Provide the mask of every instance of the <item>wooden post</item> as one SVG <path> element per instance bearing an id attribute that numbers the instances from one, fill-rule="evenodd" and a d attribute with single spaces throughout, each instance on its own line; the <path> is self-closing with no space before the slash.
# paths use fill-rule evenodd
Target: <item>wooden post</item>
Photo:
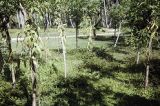
<path id="1" fill-rule="evenodd" d="M 119 30 L 116 41 L 114 45 L 114 47 L 116 47 L 120 36 L 121 30 L 121 23 L 120 21 Z M 115 30 L 115 37 L 116 35 L 116 28 Z"/>
<path id="2" fill-rule="evenodd" d="M 35 57 L 33 55 L 30 60 L 31 70 L 32 86 L 32 106 L 37 106 L 37 83 L 36 72 L 38 68 L 38 64 Z"/>

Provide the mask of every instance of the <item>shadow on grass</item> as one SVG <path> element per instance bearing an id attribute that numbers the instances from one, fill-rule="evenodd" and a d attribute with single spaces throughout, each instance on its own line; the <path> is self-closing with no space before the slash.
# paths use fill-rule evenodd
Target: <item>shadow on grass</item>
<path id="1" fill-rule="evenodd" d="M 79 69 L 83 68 L 88 70 L 85 71 L 89 71 L 91 73 L 98 72 L 98 74 L 99 74 L 101 78 L 106 77 L 112 78 L 117 80 L 119 81 L 123 81 L 119 79 L 116 79 L 114 75 L 115 72 L 119 72 L 123 70 L 125 68 L 121 67 L 121 64 L 124 64 L 124 61 L 118 60 L 115 59 L 112 55 L 108 54 L 106 50 L 102 48 L 98 48 L 94 47 L 92 51 L 92 55 L 90 52 L 90 54 L 86 54 L 85 57 L 84 59 L 83 57 L 83 62 L 79 67 Z"/>
<path id="2" fill-rule="evenodd" d="M 8 64 L 4 64 L 3 69 L 3 70 L 2 74 L 5 81 L 11 82 L 12 80 L 11 71 Z"/>
<path id="3" fill-rule="evenodd" d="M 31 91 L 28 79 L 26 78 L 25 77 L 23 72 L 21 71 L 23 70 L 18 70 L 21 72 L 17 72 L 16 75 L 16 84 L 15 88 L 13 88 L 10 81 L 9 82 L 5 80 L 7 79 L 3 77 L 3 80 L 0 80 L 0 83 L 3 83 L 4 84 L 3 86 L 4 87 L 0 87 L 1 91 L 0 100 L 0 105 L 3 106 L 18 106 L 16 105 L 20 106 L 19 105 L 27 106 L 31 106 Z M 5 84 L 4 83 L 7 83 Z M 21 101 L 18 101 L 19 100 Z"/>
<path id="4" fill-rule="evenodd" d="M 92 50 L 92 52 L 96 54 L 97 57 L 101 57 L 99 58 L 105 59 L 109 61 L 114 61 L 115 60 L 112 55 L 108 54 L 105 49 L 96 47 L 95 46 Z"/>
<path id="5" fill-rule="evenodd" d="M 94 58 L 88 59 L 83 61 L 83 64 L 78 67 L 80 67 L 79 69 L 83 68 L 86 71 L 90 73 L 96 73 L 94 72 L 98 73 L 99 77 L 100 75 L 99 79 L 106 78 L 110 78 L 115 80 L 119 82 L 126 82 L 126 81 L 116 78 L 115 73 L 115 72 L 119 72 L 123 69 L 120 65 L 119 63 L 115 62 L 110 62 L 110 64 L 106 65 L 107 62 L 103 59 L 101 59 L 93 57 Z"/>
<path id="6" fill-rule="evenodd" d="M 142 62 L 138 64 L 130 64 L 126 66 L 123 70 L 128 72 L 129 73 L 144 73 L 145 71 L 145 64 Z"/>
<path id="7" fill-rule="evenodd" d="M 150 68 L 149 79 L 150 83 L 152 86 L 156 86 L 160 85 L 160 76 L 159 78 L 160 74 L 160 59 L 154 59 L 150 60 Z M 127 63 L 131 63 L 125 66 L 127 67 L 121 68 L 119 67 L 117 70 L 127 73 L 135 74 L 136 73 L 142 73 L 145 78 L 145 76 L 146 68 L 145 63 L 144 61 L 138 64 L 133 63 L 131 59 L 130 62 Z M 143 79 L 139 79 L 133 78 L 135 79 L 130 79 L 130 83 L 134 85 L 136 87 L 143 87 L 144 85 L 144 81 Z M 112 71 L 111 69 L 110 71 Z"/>
<path id="8" fill-rule="evenodd" d="M 78 36 L 78 39 L 88 39 L 90 37 L 86 36 Z"/>
<path id="9" fill-rule="evenodd" d="M 18 64 L 19 62 L 17 63 L 13 63 L 13 68 L 15 72 L 15 76 L 16 82 L 14 88 L 13 86 L 12 79 L 11 68 L 11 64 L 8 63 L 4 64 L 3 63 L 3 68 L 2 75 L 0 77 L 2 77 L 2 79 L 0 79 L 0 83 L 4 86 L 0 86 L 0 94 L 1 92 L 0 99 L 0 105 L 3 106 L 16 106 L 20 104 L 26 106 L 30 106 L 31 104 L 31 89 L 29 89 L 30 87 L 29 82 L 25 75 L 25 70 L 20 69 Z M 4 56 L 5 61 L 7 61 L 8 57 L 9 56 L 5 55 Z M 18 101 L 19 100 L 21 101 Z"/>
<path id="10" fill-rule="evenodd" d="M 113 52 L 121 54 L 129 54 L 130 51 L 123 50 L 125 47 L 123 46 L 121 47 L 116 47 L 112 49 Z M 127 49 L 128 48 L 126 48 L 126 49 Z"/>
<path id="11" fill-rule="evenodd" d="M 113 45 L 111 46 L 114 46 L 114 44 L 117 38 L 117 36 L 97 36 L 93 39 L 96 41 L 104 41 L 113 42 Z M 127 46 L 125 42 L 125 37 L 128 37 L 126 36 L 120 36 L 118 40 L 118 42 L 117 46 L 121 46 L 119 47 L 125 46 L 126 47 Z"/>
<path id="12" fill-rule="evenodd" d="M 154 98 L 158 100 L 160 100 L 160 90 L 157 90 L 154 94 Z"/>
<path id="13" fill-rule="evenodd" d="M 154 81 L 152 82 L 159 83 L 160 85 L 160 76 L 159 78 L 160 74 L 160 59 L 151 59 L 150 62 L 150 78 Z M 129 64 L 122 70 L 127 70 L 127 72 L 134 73 L 145 73 L 146 69 L 145 61 L 142 61 L 142 62 L 138 64 L 134 64 L 131 59 L 130 62 L 128 60 L 128 63 L 132 63 L 130 64 Z"/>
<path id="14" fill-rule="evenodd" d="M 129 36 L 120 36 L 118 42 L 117 46 L 122 47 L 127 47 L 128 46 L 125 41 L 125 39 Z"/>
<path id="15" fill-rule="evenodd" d="M 69 78 L 65 79 L 61 77 L 58 81 L 60 81 L 57 83 L 57 87 L 63 91 L 63 92 L 59 94 L 54 98 L 57 100 L 54 105 L 57 106 L 67 106 L 65 105 L 74 106 L 97 106 L 95 105 L 102 106 L 106 106 L 105 102 L 104 101 L 104 94 L 108 93 L 112 93 L 109 89 L 109 88 L 102 89 L 98 88 L 95 88 L 92 83 L 89 82 L 88 78 L 87 78 L 83 76 L 79 76 L 75 78 Z"/>
<path id="16" fill-rule="evenodd" d="M 151 81 L 153 84 L 154 85 L 160 85 L 160 59 L 152 59 L 150 63 L 151 64 L 150 67 L 151 65 L 150 71 L 150 75 Z"/>
<path id="17" fill-rule="evenodd" d="M 115 40 L 116 36 L 97 36 L 93 39 L 96 41 L 105 41 L 114 42 L 114 38 Z"/>
<path id="18" fill-rule="evenodd" d="M 117 59 L 113 57 L 114 56 L 108 53 L 107 52 L 104 48 L 102 48 L 94 47 L 92 50 L 92 52 L 96 54 L 96 56 L 102 59 L 104 59 L 110 62 L 115 62 L 122 63 L 123 65 L 124 61 L 120 60 L 117 60 Z M 123 51 L 122 50 L 123 53 L 128 54 L 127 52 Z M 117 51 L 116 50 L 116 52 L 117 52 Z"/>
<path id="19" fill-rule="evenodd" d="M 120 100 L 118 104 L 116 105 L 119 106 L 159 106 L 160 105 L 160 101 L 156 100 L 152 99 L 154 100 L 150 99 L 147 99 L 143 97 L 136 95 L 129 95 L 122 93 L 116 93 L 115 96 L 115 98 L 119 98 Z"/>
<path id="20" fill-rule="evenodd" d="M 115 80 L 121 82 L 125 82 L 127 84 L 131 84 L 135 86 L 136 88 L 138 87 L 142 87 L 144 86 L 144 82 L 142 78 L 133 78 L 125 80 L 123 78 L 121 79 L 116 77 L 115 74 L 120 72 L 125 73 L 129 73 L 133 74 L 138 73 L 145 73 L 145 67 L 143 63 L 137 64 L 139 65 L 134 64 L 133 59 L 132 59 L 128 61 L 128 60 L 124 62 L 119 60 L 117 60 L 111 55 L 106 53 L 105 49 L 97 48 L 93 48 L 93 53 L 97 54 L 96 55 L 92 55 L 86 56 L 90 58 L 84 58 L 83 61 L 82 65 L 80 65 L 80 68 L 88 69 L 86 71 L 90 72 L 91 73 L 97 72 L 100 76 L 100 78 L 105 78 L 105 77 L 114 79 Z M 110 61 L 105 61 L 108 60 Z"/>

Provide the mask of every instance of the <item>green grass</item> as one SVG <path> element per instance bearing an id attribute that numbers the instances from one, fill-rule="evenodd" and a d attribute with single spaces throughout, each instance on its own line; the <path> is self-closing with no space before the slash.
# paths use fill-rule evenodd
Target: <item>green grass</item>
<path id="1" fill-rule="evenodd" d="M 46 48 L 53 49 L 61 49 L 62 47 L 61 43 L 61 39 L 59 38 L 56 38 L 52 39 L 42 39 L 42 44 L 40 44 Z M 66 38 L 66 46 L 67 50 L 74 49 L 76 48 L 76 38 L 72 37 L 73 38 Z M 106 41 L 96 40 L 93 39 L 92 46 L 98 47 L 110 45 L 113 45 L 114 43 L 110 41 Z M 78 48 L 87 48 L 88 44 L 88 38 L 78 38 Z M 18 51 L 20 48 L 21 47 L 21 43 L 20 42 L 16 43 L 18 42 L 14 41 L 12 43 L 13 51 Z M 107 36 L 106 38 L 108 38 Z M 18 44 L 18 47 L 17 45 Z"/>
<path id="2" fill-rule="evenodd" d="M 113 48 L 104 46 L 101 48 L 99 48 L 92 52 L 85 49 L 78 49 L 80 50 L 73 49 L 68 51 L 67 54 L 68 78 L 65 81 L 64 77 L 63 66 L 63 58 L 61 53 L 56 52 L 52 52 L 56 54 L 52 57 L 57 59 L 51 62 L 54 64 L 58 71 L 55 74 L 53 69 L 52 72 L 48 72 L 48 68 L 42 69 L 40 74 L 48 79 L 46 81 L 47 85 L 40 85 L 44 87 L 43 92 L 48 92 L 48 88 L 46 88 L 52 86 L 51 91 L 49 91 L 51 94 L 46 95 L 42 95 L 42 105 L 48 105 L 52 104 L 57 105 L 82 105 L 91 106 L 95 105 L 99 106 L 103 105 L 110 106 L 143 106 L 141 105 L 149 106 L 160 105 L 157 97 L 155 97 L 159 90 L 159 86 L 153 86 L 150 81 L 150 86 L 145 91 L 144 86 L 144 71 L 140 70 L 135 67 L 129 68 L 130 65 L 134 65 L 134 61 L 129 59 L 135 56 L 135 51 L 128 51 L 128 47 L 116 49 L 111 49 Z M 160 58 L 157 54 L 155 58 Z M 44 73 L 53 73 L 49 75 Z M 155 54 L 159 53 L 157 50 Z M 124 52 L 118 52 L 122 50 Z M 140 71 L 134 71 L 135 69 Z M 131 56 L 132 53 L 132 57 Z"/>
<path id="3" fill-rule="evenodd" d="M 42 28 L 40 29 L 39 30 L 40 37 L 41 35 L 42 37 L 45 36 L 45 37 L 48 36 L 46 37 L 51 36 L 59 36 L 59 32 L 58 32 L 57 28 L 48 28 L 45 32 L 43 28 Z M 9 29 L 9 30 L 11 37 L 17 37 L 20 32 L 23 37 L 22 31 L 23 33 L 23 29 Z M 75 28 L 65 28 L 65 35 L 68 36 L 75 36 L 76 32 Z M 114 32 L 109 29 L 103 28 L 99 30 L 97 30 L 98 35 L 99 34 L 103 34 L 112 32 Z M 86 33 L 89 33 L 85 30 L 87 29 L 79 29 L 79 34 L 82 35 L 86 35 Z"/>

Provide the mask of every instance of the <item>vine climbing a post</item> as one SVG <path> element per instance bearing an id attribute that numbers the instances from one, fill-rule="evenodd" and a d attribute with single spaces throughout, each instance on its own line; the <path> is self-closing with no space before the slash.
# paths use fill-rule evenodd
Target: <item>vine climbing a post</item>
<path id="1" fill-rule="evenodd" d="M 64 25 L 61 19 L 62 18 L 58 18 L 56 21 L 56 22 L 58 26 L 58 30 L 60 34 L 59 37 L 60 35 L 61 40 L 63 53 L 64 67 L 64 75 L 66 79 L 67 77 L 67 68 L 66 55 L 66 37 L 64 33 L 65 27 L 65 23 Z"/>

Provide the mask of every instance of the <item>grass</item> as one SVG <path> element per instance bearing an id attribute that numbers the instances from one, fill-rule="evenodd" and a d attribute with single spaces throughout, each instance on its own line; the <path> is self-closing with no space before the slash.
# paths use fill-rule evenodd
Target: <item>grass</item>
<path id="1" fill-rule="evenodd" d="M 42 27 L 39 31 L 40 36 L 43 36 L 41 37 L 46 36 L 44 37 L 48 36 L 46 37 L 51 36 L 59 36 L 59 32 L 58 32 L 57 28 L 48 28 L 45 32 L 43 28 Z M 65 35 L 68 36 L 75 36 L 76 33 L 75 30 L 76 32 L 75 28 L 65 28 Z M 22 29 L 9 29 L 9 30 L 11 37 L 15 37 L 13 38 L 17 37 L 18 34 L 24 30 Z M 113 33 L 111 32 L 113 32 L 113 28 L 112 30 L 110 29 L 103 28 L 99 30 L 97 30 L 98 35 L 99 34 Z M 80 30 L 79 28 L 79 34 L 82 35 L 86 35 L 87 31 L 86 30 L 81 28 Z"/>
<path id="2" fill-rule="evenodd" d="M 47 48 L 52 49 L 61 49 L 62 47 L 61 43 L 61 39 L 57 38 L 52 38 L 54 39 L 42 39 L 43 43 L 42 45 Z M 66 46 L 68 50 L 73 49 L 77 48 L 76 47 L 76 38 L 72 37 L 73 38 L 66 38 Z M 102 45 L 108 46 L 106 45 L 111 45 L 114 43 L 110 41 L 109 41 L 93 40 L 92 45 L 92 46 L 99 47 L 104 46 Z M 87 48 L 88 43 L 88 39 L 84 38 L 86 39 L 78 38 L 78 48 Z M 12 41 L 12 47 L 14 48 L 13 51 L 17 51 L 21 45 L 20 41 L 19 43 L 18 41 L 18 46 L 17 48 L 17 43 L 16 41 Z"/>
<path id="3" fill-rule="evenodd" d="M 133 71 L 136 67 L 129 68 L 130 65 L 134 65 L 134 61 L 129 59 L 134 57 L 135 55 L 133 50 L 128 51 L 129 47 L 114 49 L 112 47 L 104 46 L 100 48 L 98 47 L 89 52 L 85 48 L 77 50 L 76 49 L 68 50 L 67 54 L 68 78 L 63 80 L 64 73 L 63 72 L 63 61 L 62 54 L 57 52 L 52 51 L 57 54 L 53 57 L 58 57 L 58 61 L 53 61 L 52 64 L 54 64 L 58 71 L 56 75 L 53 71 L 53 77 L 50 73 L 50 77 L 44 73 L 39 75 L 45 76 L 50 79 L 53 78 L 50 84 L 45 87 L 51 86 L 54 88 L 49 92 L 56 92 L 56 95 L 52 95 L 48 94 L 46 95 L 42 95 L 43 99 L 42 100 L 42 104 L 45 105 L 53 104 L 54 105 L 77 105 L 75 106 L 82 105 L 91 106 L 95 105 L 100 106 L 140 106 L 144 105 L 149 106 L 159 105 L 160 102 L 156 96 L 159 91 L 159 85 L 153 86 L 150 81 L 150 86 L 144 91 L 144 73 L 146 72 L 138 69 L 136 69 L 140 71 Z M 156 58 L 160 58 L 157 52 L 160 52 L 155 50 Z M 50 102 L 48 100 L 48 96 L 52 98 Z M 46 68 L 45 72 L 48 73 L 48 68 Z M 41 92 L 48 92 L 48 90 L 44 91 Z M 122 50 L 124 52 L 118 52 Z M 44 87 L 44 85 L 40 85 Z M 57 89 L 59 90 L 57 93 Z"/>

